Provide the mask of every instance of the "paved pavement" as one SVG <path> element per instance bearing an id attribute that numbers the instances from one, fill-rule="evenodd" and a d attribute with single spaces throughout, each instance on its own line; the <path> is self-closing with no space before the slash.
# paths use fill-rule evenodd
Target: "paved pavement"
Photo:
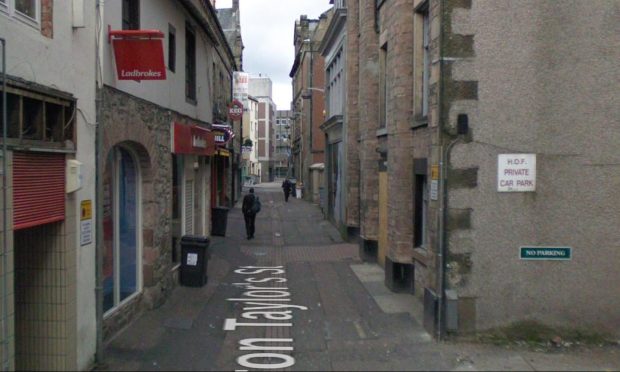
<path id="1" fill-rule="evenodd" d="M 336 229 L 322 218 L 321 211 L 314 205 L 292 197 L 285 204 L 278 183 L 255 185 L 263 207 L 256 221 L 256 238 L 245 240 L 243 220 L 239 205 L 229 211 L 227 237 L 212 237 L 208 284 L 201 288 L 178 287 L 162 308 L 147 312 L 106 345 L 106 364 L 98 369 L 106 370 L 251 370 L 263 368 L 293 370 L 620 370 L 620 351 L 610 348 L 566 353 L 535 353 L 474 344 L 437 343 L 425 332 L 416 318 L 422 311 L 414 296 L 390 293 L 383 284 L 383 273 L 379 266 L 361 263 L 357 254 L 357 246 L 343 242 Z"/>

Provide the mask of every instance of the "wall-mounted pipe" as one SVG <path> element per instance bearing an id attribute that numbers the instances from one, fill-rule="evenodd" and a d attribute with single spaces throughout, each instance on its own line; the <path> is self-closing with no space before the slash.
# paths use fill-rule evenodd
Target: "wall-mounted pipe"
<path id="1" fill-rule="evenodd" d="M 0 42 L 2 45 L 2 111 L 2 176 L 3 185 L 2 189 L 3 199 L 3 234 L 4 236 L 2 249 L 3 281 L 3 290 L 2 294 L 3 300 L 3 311 L 2 315 L 3 319 L 3 370 L 8 372 L 10 363 L 9 358 L 9 349 L 8 302 L 7 288 L 8 254 L 8 214 L 7 185 L 7 174 L 8 170 L 7 161 L 7 100 L 6 77 L 6 40 L 0 37 Z"/>

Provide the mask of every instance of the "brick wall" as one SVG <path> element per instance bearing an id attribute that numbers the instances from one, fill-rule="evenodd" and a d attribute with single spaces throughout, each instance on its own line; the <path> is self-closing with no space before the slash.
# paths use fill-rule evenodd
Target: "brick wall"
<path id="1" fill-rule="evenodd" d="M 379 156 L 377 152 L 377 138 L 379 103 L 378 98 L 379 69 L 378 56 L 378 35 L 375 29 L 375 0 L 360 0 L 359 5 L 359 14 L 358 18 L 359 32 L 359 92 L 358 99 L 360 154 L 360 234 L 363 239 L 376 241 L 378 228 L 378 164 Z"/>
<path id="2" fill-rule="evenodd" d="M 388 183 L 388 255 L 394 262 L 410 263 L 413 243 L 413 146 L 411 125 L 413 121 L 413 0 L 408 0 L 394 2 L 386 2 L 380 9 L 380 44 L 387 42 L 387 59 L 386 63 L 387 75 L 386 83 L 387 95 L 387 119 Z"/>
<path id="3" fill-rule="evenodd" d="M 53 38 L 53 0 L 41 0 L 41 34 L 49 38 Z"/>

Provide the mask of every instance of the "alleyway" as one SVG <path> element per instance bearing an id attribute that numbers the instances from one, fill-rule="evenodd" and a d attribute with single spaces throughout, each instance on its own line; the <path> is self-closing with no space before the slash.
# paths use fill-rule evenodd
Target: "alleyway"
<path id="1" fill-rule="evenodd" d="M 202 288 L 179 287 L 163 307 L 146 313 L 106 346 L 106 370 L 247 370 L 248 363 L 277 365 L 288 361 L 279 357 L 268 359 L 247 356 L 258 353 L 294 356 L 294 364 L 286 370 L 464 370 L 487 369 L 522 370 L 561 369 L 602 369 L 619 367 L 618 356 L 607 355 L 604 360 L 589 359 L 585 356 L 570 356 L 509 352 L 481 346 L 469 347 L 435 343 L 413 316 L 418 311 L 413 296 L 392 294 L 383 286 L 383 275 L 378 266 L 359 262 L 357 245 L 344 243 L 335 229 L 323 218 L 317 206 L 292 197 L 286 204 L 277 184 L 256 187 L 263 206 L 257 220 L 256 238 L 248 241 L 245 237 L 240 205 L 230 211 L 226 238 L 214 237 L 211 246 L 212 255 L 208 270 L 208 284 Z M 268 306 L 274 303 L 290 305 L 292 320 L 267 320 L 260 316 L 255 321 L 241 316 L 248 307 Z M 285 288 L 291 296 L 277 300 L 253 300 L 264 305 L 253 305 L 238 300 L 247 296 L 247 286 Z M 257 345 L 272 347 L 269 351 L 240 350 L 240 340 L 252 338 L 280 339 L 278 343 L 268 342 Z M 250 278 L 287 278 L 285 284 L 259 282 L 236 285 Z M 244 266 L 282 267 L 284 273 L 251 269 L 234 272 Z M 241 326 L 237 323 L 283 324 L 289 322 L 292 326 Z M 236 319 L 237 325 L 230 326 L 230 319 Z M 240 356 L 246 365 L 238 364 Z"/>

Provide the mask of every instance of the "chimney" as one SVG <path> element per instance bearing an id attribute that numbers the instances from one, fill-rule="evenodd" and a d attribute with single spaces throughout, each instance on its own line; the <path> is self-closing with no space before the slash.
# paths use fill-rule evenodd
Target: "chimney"
<path id="1" fill-rule="evenodd" d="M 233 0 L 232 6 L 233 10 L 239 10 L 239 0 Z"/>

